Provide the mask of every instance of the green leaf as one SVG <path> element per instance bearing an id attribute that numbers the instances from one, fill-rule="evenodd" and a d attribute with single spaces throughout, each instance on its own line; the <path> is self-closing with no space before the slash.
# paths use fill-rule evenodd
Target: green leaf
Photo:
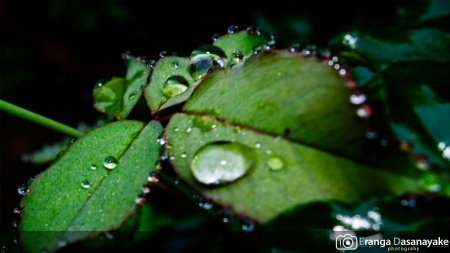
<path id="1" fill-rule="evenodd" d="M 99 111 L 115 117 L 120 120 L 126 118 L 141 96 L 143 91 L 143 89 L 147 82 L 147 78 L 151 71 L 145 64 L 145 63 L 131 56 L 126 60 L 127 70 L 126 78 L 117 78 L 115 77 L 105 84 L 95 89 L 93 93 L 94 99 L 94 107 Z"/>
<path id="2" fill-rule="evenodd" d="M 150 109 L 153 114 L 159 111 L 174 105 L 185 102 L 188 99 L 199 82 L 195 82 L 189 71 L 189 58 L 171 56 L 160 59 L 156 64 L 154 68 L 152 78 L 148 86 L 146 87 L 144 96 Z M 184 89 L 180 89 L 181 85 L 185 86 Z"/>
<path id="3" fill-rule="evenodd" d="M 132 121 L 121 121 L 102 126 L 82 137 L 65 152 L 63 156 L 45 171 L 36 177 L 29 189 L 29 193 L 23 198 L 21 204 L 22 210 L 21 217 L 22 221 L 19 228 L 21 232 L 21 241 L 26 252 L 32 252 L 53 251 L 66 244 L 97 235 L 104 231 L 118 228 L 136 209 L 135 199 L 142 191 L 142 186 L 147 183 L 147 175 L 154 170 L 154 164 L 159 159 L 160 145 L 155 141 L 163 130 L 158 122 L 150 122 L 146 127 L 142 122 Z M 104 164 L 112 156 L 112 162 Z"/>
<path id="4" fill-rule="evenodd" d="M 229 63 L 229 65 L 241 63 L 248 59 L 249 57 L 253 55 L 253 49 L 258 46 L 262 47 L 266 39 L 262 36 L 258 36 L 255 34 L 251 34 L 247 31 L 242 31 L 234 34 L 226 34 L 218 38 L 213 44 L 213 45 L 218 47 L 222 49 L 226 55 Z M 236 56 L 236 52 L 242 53 L 242 58 L 240 59 Z"/>
<path id="5" fill-rule="evenodd" d="M 353 202 L 377 195 L 388 195 L 418 190 L 417 180 L 400 174 L 414 174 L 407 156 L 395 158 L 397 162 L 390 165 L 378 157 L 378 162 L 366 157 L 374 157 L 364 151 L 366 143 L 365 134 L 368 127 L 363 119 L 357 117 L 355 106 L 349 103 L 349 93 L 342 78 L 324 62 L 295 53 L 279 52 L 262 53 L 251 58 L 240 68 L 216 72 L 204 80 L 183 108 L 184 112 L 173 116 L 166 129 L 167 143 L 172 164 L 181 177 L 200 192 L 223 205 L 232 206 L 235 211 L 264 223 L 286 210 L 298 205 L 316 201 L 333 200 Z M 204 184 L 217 184 L 222 186 L 214 187 Z"/>

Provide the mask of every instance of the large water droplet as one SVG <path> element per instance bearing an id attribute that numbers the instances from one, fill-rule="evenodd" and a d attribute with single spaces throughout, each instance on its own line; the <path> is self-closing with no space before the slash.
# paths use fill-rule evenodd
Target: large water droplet
<path id="1" fill-rule="evenodd" d="M 104 167 L 108 169 L 112 169 L 116 168 L 117 164 L 117 160 L 113 157 L 112 156 L 108 156 L 107 159 L 106 157 L 103 163 Z"/>
<path id="2" fill-rule="evenodd" d="M 206 45 L 198 48 L 191 53 L 190 58 L 189 69 L 191 73 L 195 80 L 197 80 L 203 77 L 208 73 L 212 72 L 218 69 L 225 68 L 227 65 L 227 58 L 224 52 L 219 48 L 215 46 L 211 45 Z"/>
<path id="3" fill-rule="evenodd" d="M 279 157 L 275 156 L 273 156 L 269 158 L 267 162 L 269 167 L 272 171 L 278 171 L 282 169 L 283 169 L 284 164 L 283 160 Z"/>
<path id="4" fill-rule="evenodd" d="M 19 194 L 23 196 L 27 194 L 29 191 L 29 190 L 26 186 L 25 184 L 21 184 L 23 185 L 19 186 L 17 190 Z"/>
<path id="5" fill-rule="evenodd" d="M 238 143 L 224 142 L 218 142 L 206 145 L 197 151 L 191 163 L 191 171 L 196 179 L 200 182 L 207 185 L 217 185 L 229 183 L 235 181 L 245 175 L 252 167 L 254 163 L 256 154 L 252 148 Z"/>
<path id="6" fill-rule="evenodd" d="M 167 79 L 163 86 L 163 93 L 167 98 L 171 98 L 179 95 L 184 92 L 188 89 L 188 83 L 186 79 L 180 76 L 174 76 Z"/>
<path id="7" fill-rule="evenodd" d="M 81 184 L 81 186 L 85 189 L 89 188 L 90 187 L 90 183 L 86 180 L 84 180 Z"/>

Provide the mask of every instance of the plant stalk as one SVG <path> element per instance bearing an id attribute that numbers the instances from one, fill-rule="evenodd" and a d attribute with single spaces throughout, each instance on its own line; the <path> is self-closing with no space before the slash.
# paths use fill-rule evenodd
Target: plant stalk
<path id="1" fill-rule="evenodd" d="M 0 99 L 0 110 L 14 115 L 33 122 L 49 128 L 62 133 L 76 138 L 81 137 L 84 133 L 65 125 L 43 116 L 30 111 L 12 104 Z"/>

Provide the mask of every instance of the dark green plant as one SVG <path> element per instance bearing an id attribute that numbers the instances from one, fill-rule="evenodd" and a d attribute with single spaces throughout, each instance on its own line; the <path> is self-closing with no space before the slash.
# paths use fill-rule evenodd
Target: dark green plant
<path id="1" fill-rule="evenodd" d="M 189 57 L 170 56 L 163 52 L 157 62 L 126 52 L 122 56 L 128 66 L 126 76 L 102 80 L 94 86 L 94 108 L 118 120 L 83 133 L 0 100 L 0 109 L 53 128 L 77 139 L 61 152 L 40 160 L 53 162 L 49 168 L 20 189 L 24 196 L 20 204 L 20 245 L 25 252 L 55 251 L 75 242 L 85 240 L 85 248 L 133 247 L 170 230 L 192 231 L 183 227 L 189 221 L 196 223 L 194 231 L 215 231 L 211 227 L 220 229 L 203 251 L 229 250 L 229 242 L 245 240 L 249 248 L 264 251 L 289 250 L 335 252 L 335 239 L 341 231 L 351 231 L 360 237 L 381 234 L 386 238 L 414 231 L 407 236 L 432 237 L 449 225 L 448 209 L 450 153 L 450 136 L 445 126 L 449 125 L 450 99 L 444 91 L 447 84 L 445 69 L 450 69 L 450 38 L 448 28 L 439 25 L 448 19 L 448 13 L 428 11 L 419 15 L 411 9 L 407 20 L 380 32 L 356 31 L 339 35 L 323 51 L 312 45 L 293 45 L 287 49 L 277 49 L 274 36 L 252 27 L 242 31 L 231 25 L 227 34 L 215 37 L 214 43 L 196 48 Z M 184 201 L 181 209 L 193 203 L 205 210 L 192 212 L 181 218 L 160 212 L 155 203 L 146 203 L 148 192 L 157 187 L 167 188 Z M 138 101 L 145 98 L 153 119 L 148 123 L 126 119 Z M 103 235 L 109 237 L 117 229 L 116 241 L 108 242 L 86 240 Z M 298 238 L 308 238 L 308 243 L 298 243 Z M 216 240 L 221 236 L 227 238 L 224 243 Z"/>

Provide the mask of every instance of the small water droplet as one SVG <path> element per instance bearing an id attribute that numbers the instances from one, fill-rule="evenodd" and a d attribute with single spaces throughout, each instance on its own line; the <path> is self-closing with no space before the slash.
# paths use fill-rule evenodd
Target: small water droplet
<path id="1" fill-rule="evenodd" d="M 196 179 L 200 182 L 207 185 L 216 185 L 230 183 L 235 181 L 245 175 L 250 170 L 254 163 L 254 160 L 256 155 L 254 150 L 247 146 L 237 143 L 223 142 L 209 144 L 199 149 L 196 153 L 191 163 L 191 171 Z"/>
<path id="2" fill-rule="evenodd" d="M 149 194 L 151 192 L 151 188 L 147 186 L 146 186 L 142 188 L 142 192 L 145 194 Z"/>
<path id="3" fill-rule="evenodd" d="M 186 153 L 182 153 L 181 156 L 181 158 L 186 158 L 187 156 L 187 154 Z"/>
<path id="4" fill-rule="evenodd" d="M 329 66 L 333 66 L 334 64 L 335 63 L 331 60 L 329 60 L 328 63 Z"/>
<path id="5" fill-rule="evenodd" d="M 266 154 L 272 154 L 272 151 L 268 149 L 267 151 L 266 149 Z"/>
<path id="6" fill-rule="evenodd" d="M 376 139 L 378 137 L 378 133 L 376 131 L 370 130 L 366 132 L 366 137 L 369 139 Z"/>
<path id="7" fill-rule="evenodd" d="M 186 129 L 186 133 L 190 133 L 192 130 L 193 129 L 189 127 Z"/>
<path id="8" fill-rule="evenodd" d="M 153 69 L 156 63 L 156 60 L 152 59 L 148 61 L 147 61 L 146 65 L 151 69 Z"/>
<path id="9" fill-rule="evenodd" d="M 18 220 L 13 220 L 12 222 L 12 226 L 13 228 L 17 228 L 19 224 Z"/>
<path id="10" fill-rule="evenodd" d="M 108 169 L 112 169 L 116 168 L 117 164 L 117 160 L 113 157 L 112 156 L 108 156 L 107 159 L 106 157 L 103 163 L 104 167 Z"/>
<path id="11" fill-rule="evenodd" d="M 21 184 L 23 185 L 19 186 L 17 190 L 20 195 L 25 196 L 29 191 L 29 190 L 26 186 L 25 184 Z"/>
<path id="12" fill-rule="evenodd" d="M 159 57 L 162 58 L 166 57 L 167 53 L 166 51 L 162 51 L 159 53 Z"/>
<path id="13" fill-rule="evenodd" d="M 446 142 L 439 142 L 438 145 L 438 150 L 441 151 L 445 151 L 443 150 L 447 147 Z"/>
<path id="14" fill-rule="evenodd" d="M 339 60 L 337 56 L 333 56 L 332 59 L 333 62 L 337 63 Z"/>
<path id="15" fill-rule="evenodd" d="M 428 172 L 424 173 L 420 180 L 420 185 L 426 190 L 430 192 L 437 192 L 441 190 L 440 180 L 439 180 L 438 176 L 431 172 Z"/>
<path id="16" fill-rule="evenodd" d="M 340 64 L 335 64 L 334 67 L 334 69 L 338 70 L 340 68 Z"/>
<path id="17" fill-rule="evenodd" d="M 245 232 L 250 232 L 254 230 L 255 226 L 250 220 L 245 218 L 240 221 L 242 231 Z"/>
<path id="18" fill-rule="evenodd" d="M 350 101 L 352 104 L 359 105 L 365 102 L 366 100 L 366 96 L 361 91 L 357 90 L 355 91 L 354 91 L 350 97 Z"/>
<path id="19" fill-rule="evenodd" d="M 129 51 L 127 51 L 122 54 L 122 58 L 123 60 L 127 60 L 131 58 L 131 52 Z"/>
<path id="20" fill-rule="evenodd" d="M 21 213 L 21 209 L 19 207 L 15 207 L 13 210 L 13 213 L 16 214 L 20 214 Z"/>
<path id="21" fill-rule="evenodd" d="M 94 85 L 93 90 L 94 91 L 106 84 L 106 83 L 110 81 L 110 79 L 108 78 L 103 78 Z"/>
<path id="22" fill-rule="evenodd" d="M 331 55 L 329 51 L 322 49 L 318 49 L 316 55 L 319 59 L 323 61 L 328 60 L 330 59 Z"/>
<path id="23" fill-rule="evenodd" d="M 273 50 L 274 49 L 276 45 L 276 41 L 274 39 L 270 39 L 270 40 L 265 41 L 264 45 L 264 49 L 267 51 Z"/>
<path id="24" fill-rule="evenodd" d="M 162 146 L 166 144 L 166 142 L 165 138 L 158 138 L 157 141 L 158 144 Z"/>
<path id="25" fill-rule="evenodd" d="M 12 240 L 12 243 L 16 245 L 19 243 L 19 238 L 17 234 L 15 234 Z"/>
<path id="26" fill-rule="evenodd" d="M 317 49 L 316 45 L 312 44 L 309 44 L 305 46 L 305 47 L 302 51 L 303 54 L 308 56 L 309 55 L 313 55 L 315 54 Z"/>
<path id="27" fill-rule="evenodd" d="M 301 47 L 300 43 L 292 43 L 289 48 L 290 52 L 298 52 L 300 49 L 300 45 Z"/>
<path id="28" fill-rule="evenodd" d="M 157 173 L 157 171 L 153 171 L 149 174 L 148 178 L 148 182 L 153 183 L 155 183 L 159 181 L 158 171 Z"/>
<path id="29" fill-rule="evenodd" d="M 275 156 L 272 157 L 270 157 L 267 162 L 270 169 L 270 170 L 274 171 L 278 171 L 284 168 L 284 164 L 283 160 L 279 157 Z"/>
<path id="30" fill-rule="evenodd" d="M 206 202 L 199 203 L 199 206 L 204 209 L 207 210 L 208 210 L 212 209 L 213 205 L 211 202 L 206 201 Z"/>
<path id="31" fill-rule="evenodd" d="M 382 139 L 380 142 L 380 145 L 384 147 L 388 146 L 389 143 L 388 142 L 386 139 Z"/>
<path id="32" fill-rule="evenodd" d="M 163 87 L 162 91 L 165 97 L 170 98 L 180 95 L 188 89 L 188 83 L 186 79 L 180 76 L 175 76 L 168 78 L 164 84 Z"/>
<path id="33" fill-rule="evenodd" d="M 146 199 L 143 197 L 138 196 L 138 197 L 135 198 L 135 203 L 139 205 L 144 205 L 146 203 Z"/>
<path id="34" fill-rule="evenodd" d="M 130 101 L 134 100 L 136 98 L 136 94 L 135 93 L 131 93 L 128 98 Z"/>
<path id="35" fill-rule="evenodd" d="M 244 56 L 242 52 L 238 50 L 237 50 L 232 53 L 233 61 L 233 62 L 238 63 L 242 61 Z"/>
<path id="36" fill-rule="evenodd" d="M 214 33 L 212 36 L 212 38 L 213 42 L 217 41 L 217 40 L 220 36 L 220 34 L 218 33 Z"/>
<path id="37" fill-rule="evenodd" d="M 64 247 L 68 244 L 64 241 L 59 241 L 58 243 L 58 247 L 62 248 L 60 247 Z"/>
<path id="38" fill-rule="evenodd" d="M 179 66 L 179 62 L 173 62 L 172 61 L 171 66 L 173 69 L 177 69 Z"/>
<path id="39" fill-rule="evenodd" d="M 261 28 L 260 27 L 256 27 L 258 28 L 255 30 L 256 35 L 259 36 L 263 35 L 263 32 Z"/>
<path id="40" fill-rule="evenodd" d="M 191 53 L 190 58 L 189 66 L 189 70 L 194 79 L 197 80 L 203 78 L 207 74 L 216 70 L 226 67 L 228 63 L 227 58 L 223 50 L 215 46 L 211 45 L 205 45 L 198 48 Z"/>
<path id="41" fill-rule="evenodd" d="M 30 178 L 28 179 L 26 184 L 28 185 L 26 186 L 30 186 L 31 184 L 34 180 L 34 178 Z"/>
<path id="42" fill-rule="evenodd" d="M 228 223 L 231 219 L 231 213 L 228 209 L 224 209 L 218 212 L 218 213 L 224 223 Z"/>
<path id="43" fill-rule="evenodd" d="M 255 146 L 255 148 L 260 148 L 261 146 L 261 144 L 260 143 L 256 143 Z"/>
<path id="44" fill-rule="evenodd" d="M 90 166 L 91 171 L 92 170 L 96 170 L 97 168 L 97 166 L 93 164 Z"/>
<path id="45" fill-rule="evenodd" d="M 84 180 L 81 184 L 81 186 L 85 189 L 89 188 L 90 187 L 90 183 L 86 180 Z"/>
<path id="46" fill-rule="evenodd" d="M 255 45 L 252 49 L 254 55 L 255 53 L 255 55 L 260 53 L 263 49 L 263 47 L 259 45 L 256 46 Z"/>
<path id="47" fill-rule="evenodd" d="M 357 115 L 362 118 L 368 118 L 372 115 L 372 111 L 371 107 L 367 105 L 364 105 L 360 107 L 357 111 Z"/>
<path id="48" fill-rule="evenodd" d="M 6 246 L 1 246 L 0 249 L 0 253 L 6 253 L 7 251 L 7 250 Z"/>
<path id="49" fill-rule="evenodd" d="M 255 34 L 255 32 L 256 28 L 252 25 L 251 25 L 246 29 L 249 35 L 250 33 L 251 35 Z"/>
<path id="50" fill-rule="evenodd" d="M 159 162 L 159 161 L 155 163 L 155 170 L 157 170 L 157 171 L 162 169 L 163 168 L 161 162 Z"/>
<path id="51" fill-rule="evenodd" d="M 233 25 L 229 26 L 227 31 L 229 35 L 230 33 L 230 35 L 234 34 L 238 32 L 238 26 L 236 25 Z"/>
<path id="52" fill-rule="evenodd" d="M 428 161 L 428 157 L 424 155 L 418 155 L 416 161 L 416 167 L 421 170 L 428 170 L 430 169 L 430 165 Z"/>

